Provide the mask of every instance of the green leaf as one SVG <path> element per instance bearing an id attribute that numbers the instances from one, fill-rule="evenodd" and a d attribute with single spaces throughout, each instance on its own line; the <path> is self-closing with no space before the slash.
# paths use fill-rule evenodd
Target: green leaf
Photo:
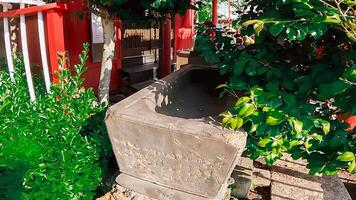
<path id="1" fill-rule="evenodd" d="M 350 173 L 354 173 L 353 172 L 355 169 L 356 165 L 356 161 L 354 160 L 349 164 L 348 168 L 348 172 Z"/>
<path id="2" fill-rule="evenodd" d="M 353 152 L 345 151 L 347 152 L 345 152 L 341 155 L 337 157 L 337 160 L 344 162 L 356 161 L 355 160 L 355 156 Z"/>
<path id="3" fill-rule="evenodd" d="M 253 104 L 249 103 L 245 103 L 244 105 L 243 103 L 239 111 L 238 115 L 243 118 L 250 116 L 255 110 L 255 108 Z"/>
<path id="4" fill-rule="evenodd" d="M 328 134 L 330 131 L 330 123 L 328 121 L 324 120 L 319 120 L 320 124 L 322 125 L 322 129 L 325 134 Z"/>
<path id="5" fill-rule="evenodd" d="M 257 74 L 256 69 L 259 64 L 255 61 L 251 61 L 249 65 L 246 67 L 245 72 L 250 76 L 255 76 Z"/>
<path id="6" fill-rule="evenodd" d="M 226 88 L 228 85 L 226 84 L 221 84 L 217 86 L 216 89 Z"/>
<path id="7" fill-rule="evenodd" d="M 256 132 L 257 129 L 259 125 L 257 124 L 252 123 L 251 127 L 250 128 L 249 133 L 251 133 L 251 134 L 255 132 Z"/>
<path id="8" fill-rule="evenodd" d="M 269 138 L 265 138 L 261 140 L 258 142 L 258 145 L 261 147 L 266 147 L 266 145 L 272 142 L 272 139 Z"/>
<path id="9" fill-rule="evenodd" d="M 266 89 L 272 91 L 278 91 L 279 89 L 279 82 L 278 80 L 274 80 L 266 84 Z"/>
<path id="10" fill-rule="evenodd" d="M 301 1 L 299 2 L 294 4 L 293 6 L 294 8 L 303 9 L 312 9 L 315 7 L 309 3 L 307 2 L 309 1 Z"/>
<path id="11" fill-rule="evenodd" d="M 297 33 L 297 38 L 300 42 L 301 41 L 305 39 L 307 34 L 308 34 L 308 27 L 302 24 L 298 23 L 297 23 L 293 25 L 294 27 L 295 29 L 296 27 Z"/>
<path id="12" fill-rule="evenodd" d="M 315 133 L 312 135 L 312 137 L 314 140 L 318 140 L 319 142 L 323 141 L 323 136 Z"/>
<path id="13" fill-rule="evenodd" d="M 273 126 L 278 125 L 284 121 L 285 120 L 285 116 L 283 112 L 279 111 L 271 111 L 273 112 L 269 112 L 266 120 L 267 125 L 269 125 Z"/>
<path id="14" fill-rule="evenodd" d="M 245 22 L 242 24 L 242 27 L 253 25 L 257 23 L 263 23 L 263 21 L 259 20 L 249 20 Z"/>
<path id="15" fill-rule="evenodd" d="M 313 144 L 311 143 L 308 142 L 310 141 L 306 141 L 304 144 L 305 147 L 307 151 L 311 148 Z"/>
<path id="16" fill-rule="evenodd" d="M 283 100 L 288 106 L 292 107 L 296 106 L 297 100 L 296 102 L 296 97 L 294 95 L 286 93 L 284 93 L 281 95 Z"/>
<path id="17" fill-rule="evenodd" d="M 289 142 L 290 148 L 291 150 L 294 146 L 295 147 L 299 145 L 301 145 L 304 143 L 302 141 L 298 140 L 294 140 Z"/>
<path id="18" fill-rule="evenodd" d="M 284 30 L 285 26 L 285 24 L 283 23 L 278 23 L 280 22 L 276 23 L 271 25 L 270 24 L 269 31 L 273 36 L 277 36 Z"/>
<path id="19" fill-rule="evenodd" d="M 356 82 L 356 65 L 355 65 L 351 67 L 346 69 L 343 75 L 343 77 L 352 82 Z"/>
<path id="20" fill-rule="evenodd" d="M 238 106 L 245 103 L 249 102 L 251 99 L 248 97 L 240 97 L 235 105 L 236 106 Z"/>
<path id="21" fill-rule="evenodd" d="M 265 157 L 265 161 L 268 166 L 272 166 L 274 162 L 274 160 L 272 156 L 273 155 L 268 155 Z"/>
<path id="22" fill-rule="evenodd" d="M 300 18 L 307 17 L 315 16 L 317 14 L 311 10 L 301 9 L 294 9 L 294 12 L 296 16 Z"/>
<path id="23" fill-rule="evenodd" d="M 230 120 L 231 124 L 230 125 L 233 130 L 235 130 L 241 128 L 243 124 L 243 119 L 239 118 L 231 118 Z"/>
<path id="24" fill-rule="evenodd" d="M 291 121 L 292 121 L 294 129 L 297 134 L 301 134 L 303 129 L 303 122 L 300 121 L 296 119 L 292 119 Z"/>
<path id="25" fill-rule="evenodd" d="M 321 23 L 316 23 L 312 24 L 308 26 L 309 34 L 310 34 L 316 39 L 317 39 L 323 35 L 327 30 L 327 28 L 325 24 Z"/>
<path id="26" fill-rule="evenodd" d="M 296 29 L 292 27 L 287 27 L 286 32 L 288 39 L 292 40 L 296 40 L 297 38 L 297 34 L 298 34 Z"/>
<path id="27" fill-rule="evenodd" d="M 263 67 L 259 67 L 257 70 L 257 75 L 261 75 L 267 73 L 265 72 L 269 71 L 269 68 L 264 66 Z"/>
<path id="28" fill-rule="evenodd" d="M 253 87 L 250 92 L 252 93 L 250 94 L 254 97 L 257 97 L 263 94 L 263 89 L 259 87 Z"/>
<path id="29" fill-rule="evenodd" d="M 344 92 L 351 87 L 350 85 L 340 80 L 339 80 L 329 84 L 323 84 L 319 86 L 319 92 L 318 97 L 322 99 L 327 99 L 332 97 L 336 95 Z"/>
<path id="30" fill-rule="evenodd" d="M 222 65 L 224 66 L 220 67 L 220 73 L 221 75 L 225 75 L 228 71 L 229 69 L 227 65 Z"/>
<path id="31" fill-rule="evenodd" d="M 228 121 L 232 118 L 228 117 L 223 118 L 223 121 L 221 121 L 225 124 L 229 122 Z"/>
<path id="32" fill-rule="evenodd" d="M 227 126 L 230 122 L 231 117 L 230 116 L 228 117 L 224 117 L 222 121 L 222 127 L 226 128 Z"/>
<path id="33" fill-rule="evenodd" d="M 249 60 L 245 58 L 238 58 L 240 59 L 236 62 L 235 62 L 233 70 L 233 74 L 236 76 L 239 76 L 244 70 L 246 65 Z"/>
<path id="34" fill-rule="evenodd" d="M 307 156 L 307 152 L 305 151 L 303 151 L 298 148 L 294 150 L 291 155 L 294 160 L 297 160 L 303 157 L 306 157 Z"/>
<path id="35" fill-rule="evenodd" d="M 313 82 L 309 81 L 305 81 L 301 83 L 300 84 L 298 87 L 298 91 L 303 94 L 307 93 L 311 90 L 313 86 Z"/>
<path id="36" fill-rule="evenodd" d="M 325 20 L 323 21 L 327 23 L 331 23 L 340 24 L 342 22 L 339 16 L 340 15 L 335 14 L 337 15 L 329 16 L 327 16 Z"/>
<path id="37" fill-rule="evenodd" d="M 262 20 L 261 22 L 255 23 L 253 27 L 254 27 L 255 32 L 258 37 L 260 33 L 263 29 L 264 27 L 264 23 Z"/>

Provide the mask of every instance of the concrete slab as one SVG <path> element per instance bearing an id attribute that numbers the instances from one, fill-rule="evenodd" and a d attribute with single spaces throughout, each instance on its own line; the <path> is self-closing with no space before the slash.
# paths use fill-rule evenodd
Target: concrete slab
<path id="1" fill-rule="evenodd" d="M 337 176 L 309 176 L 305 161 L 301 160 L 294 161 L 289 156 L 285 156 L 275 164 L 272 168 L 271 199 L 274 200 L 352 200 L 346 189 L 344 185 L 341 181 Z"/>

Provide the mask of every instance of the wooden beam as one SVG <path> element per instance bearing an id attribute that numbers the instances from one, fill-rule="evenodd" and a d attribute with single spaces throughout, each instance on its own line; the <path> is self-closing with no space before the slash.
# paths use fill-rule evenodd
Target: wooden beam
<path id="1" fill-rule="evenodd" d="M 33 84 L 31 71 L 29 58 L 27 42 L 26 24 L 26 20 L 24 15 L 20 15 L 20 26 L 21 40 L 23 57 L 25 69 L 26 78 L 31 101 L 35 101 L 36 100 L 34 88 Z M 20 8 L 24 8 L 25 5 L 24 4 L 20 4 Z"/>
<path id="2" fill-rule="evenodd" d="M 162 59 L 162 66 L 161 73 L 162 77 L 166 76 L 171 73 L 171 45 L 171 22 L 170 17 L 166 17 L 165 21 L 162 27 L 163 27 L 162 38 L 162 56 L 161 61 Z"/>
<path id="3" fill-rule="evenodd" d="M 58 61 L 58 52 L 65 52 L 65 45 L 63 23 L 63 13 L 51 10 L 46 13 L 47 31 L 48 49 L 50 49 L 49 54 L 50 69 L 52 76 L 52 81 L 55 83 L 59 83 L 59 78 L 54 76 L 56 71 L 60 71 Z"/>
<path id="4" fill-rule="evenodd" d="M 46 42 L 45 37 L 44 26 L 44 22 L 43 15 L 42 11 L 40 12 L 38 12 L 38 28 L 40 47 L 41 55 L 42 65 L 45 82 L 46 90 L 48 94 L 50 91 L 50 86 L 51 84 L 50 79 L 48 62 L 47 55 Z"/>
<path id="5" fill-rule="evenodd" d="M 82 9 L 83 5 L 83 3 L 52 3 L 48 4 L 36 6 L 33 6 L 21 9 L 12 10 L 4 12 L 0 12 L 0 18 L 8 17 L 10 18 L 17 17 L 21 15 L 34 15 L 38 13 L 36 12 L 44 12 L 56 10 L 69 10 Z"/>
<path id="6" fill-rule="evenodd" d="M 22 4 L 37 5 L 42 5 L 46 3 L 40 0 L 1 0 L 1 2 L 10 3 Z"/>
<path id="7" fill-rule="evenodd" d="M 6 54 L 8 68 L 11 80 L 14 82 L 15 82 L 14 75 L 14 69 L 12 56 L 10 39 L 10 35 L 8 19 L 6 16 L 3 20 L 4 34 L 4 39 Z M 7 5 L 3 4 L 3 10 L 5 13 L 8 9 Z"/>

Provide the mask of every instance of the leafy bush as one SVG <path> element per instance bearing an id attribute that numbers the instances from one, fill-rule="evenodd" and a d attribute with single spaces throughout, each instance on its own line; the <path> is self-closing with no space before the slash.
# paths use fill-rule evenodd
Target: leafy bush
<path id="1" fill-rule="evenodd" d="M 196 3 L 198 7 L 197 15 L 198 17 L 198 21 L 200 22 L 204 22 L 210 20 L 211 20 L 212 8 L 212 2 L 208 0 L 201 0 L 203 1 L 199 1 Z"/>
<path id="2" fill-rule="evenodd" d="M 98 105 L 93 90 L 81 87 L 83 80 L 80 76 L 87 70 L 84 66 L 88 53 L 88 45 L 84 45 L 84 50 L 80 56 L 80 64 L 74 66 L 75 75 L 71 75 L 70 70 L 63 68 L 65 60 L 59 59 L 61 71 L 56 74 L 60 80 L 60 84 L 52 84 L 51 93 L 47 94 L 38 93 L 36 102 L 31 102 L 29 96 L 22 63 L 19 59 L 15 61 L 16 71 L 16 83 L 12 83 L 6 70 L 0 72 L 0 199 L 92 199 L 96 190 L 101 183 L 107 160 L 111 153 L 111 148 L 108 140 L 102 114 L 104 108 Z"/>
<path id="3" fill-rule="evenodd" d="M 220 86 L 223 94 L 230 94 L 238 99 L 236 105 L 222 114 L 223 126 L 236 130 L 242 127 L 249 133 L 246 153 L 253 159 L 263 156 L 270 166 L 285 153 L 290 153 L 294 159 L 303 158 L 307 160 L 311 174 L 322 173 L 331 175 L 344 168 L 348 168 L 349 172 L 355 173 L 356 134 L 354 130 L 346 130 L 347 126 L 342 121 L 349 116 L 356 114 L 356 75 L 356 58 L 355 45 L 356 37 L 355 2 L 338 0 L 257 0 L 248 2 L 244 11 L 240 13 L 241 19 L 234 22 L 235 30 L 217 30 L 213 27 L 203 26 L 198 28 L 197 49 L 207 61 L 219 65 L 221 74 L 229 74 L 231 78 L 229 82 Z"/>
<path id="4" fill-rule="evenodd" d="M 173 0 L 141 0 L 127 1 L 119 0 L 121 1 L 107 0 L 89 0 L 88 5 L 94 9 L 99 9 L 100 13 L 105 15 L 109 14 L 112 17 L 116 16 L 123 20 L 127 20 L 132 21 L 145 19 L 144 20 L 154 19 L 158 18 L 163 17 L 167 14 L 171 13 L 174 14 L 179 13 L 183 15 L 188 8 L 195 8 L 190 5 L 191 0 L 179 0 L 181 1 Z"/>

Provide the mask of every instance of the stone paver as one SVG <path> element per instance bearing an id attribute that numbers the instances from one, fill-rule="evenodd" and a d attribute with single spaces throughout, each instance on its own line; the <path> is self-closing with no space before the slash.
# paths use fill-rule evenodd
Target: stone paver
<path id="1" fill-rule="evenodd" d="M 257 187 L 266 187 L 270 186 L 271 182 L 271 172 L 268 170 L 256 168 L 253 168 L 252 180 L 252 184 L 254 188 Z"/>
<path id="2" fill-rule="evenodd" d="M 95 199 L 98 200 L 156 200 L 158 199 L 151 198 L 123 187 L 116 184 L 114 187 L 114 189 L 103 196 L 99 198 Z M 218 200 L 230 200 L 231 196 L 231 192 L 230 190 L 226 188 L 226 191 L 225 196 Z M 177 196 L 167 196 L 162 199 L 169 200 L 179 200 L 181 199 L 179 195 Z M 166 195 L 168 193 L 161 193 L 161 189 L 155 193 L 159 196 L 156 196 L 161 199 L 163 198 L 159 195 Z M 189 196 L 185 196 L 185 200 L 194 200 L 196 197 L 193 195 Z M 191 198 L 193 197 L 194 199 Z M 201 198 L 204 199 L 206 198 Z"/>
<path id="3" fill-rule="evenodd" d="M 103 196 L 99 198 L 96 199 L 99 200 L 156 200 L 140 194 L 126 188 L 120 186 L 116 184 L 111 191 L 107 193 Z"/>
<path id="4" fill-rule="evenodd" d="M 308 175 L 308 171 L 305 162 L 302 160 L 295 161 L 291 158 L 286 156 L 280 160 L 272 167 L 272 171 L 271 176 L 272 176 L 271 189 L 271 200 L 351 200 L 351 198 L 345 187 L 341 181 L 337 176 L 332 176 L 328 177 L 322 176 L 312 176 Z"/>
<path id="5" fill-rule="evenodd" d="M 344 182 L 345 186 L 347 189 L 352 199 L 356 199 L 356 174 L 351 174 L 346 171 L 341 171 L 343 172 L 339 173 L 339 176 L 342 182 Z"/>
<path id="6" fill-rule="evenodd" d="M 231 193 L 233 197 L 241 198 L 245 198 L 247 195 L 251 187 L 252 183 L 252 181 L 253 161 L 247 158 L 243 157 L 241 157 L 231 176 L 234 179 L 235 183 L 234 182 L 235 187 L 233 188 Z"/>

